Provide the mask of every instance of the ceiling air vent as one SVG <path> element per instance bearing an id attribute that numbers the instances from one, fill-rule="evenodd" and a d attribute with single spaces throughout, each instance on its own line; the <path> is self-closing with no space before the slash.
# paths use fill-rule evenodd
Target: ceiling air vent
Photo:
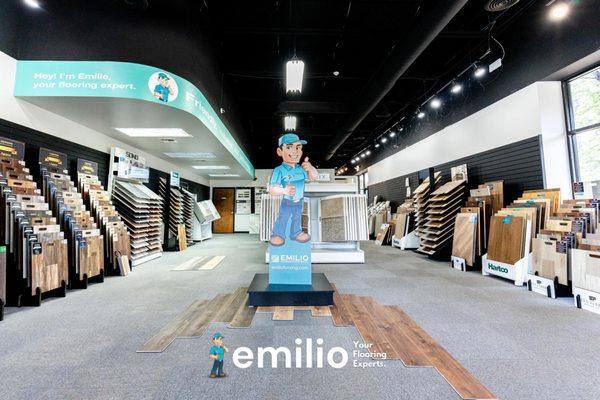
<path id="1" fill-rule="evenodd" d="M 496 12 L 503 11 L 513 6 L 519 2 L 519 0 L 489 0 L 485 6 L 484 5 L 485 10 L 492 12 Z"/>

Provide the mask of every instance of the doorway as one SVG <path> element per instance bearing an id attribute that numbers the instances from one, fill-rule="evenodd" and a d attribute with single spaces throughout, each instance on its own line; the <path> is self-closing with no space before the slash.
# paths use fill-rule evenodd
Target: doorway
<path id="1" fill-rule="evenodd" d="M 213 222 L 213 233 L 234 233 L 234 216 L 235 194 L 235 188 L 213 188 L 213 202 L 221 217 L 221 218 Z"/>

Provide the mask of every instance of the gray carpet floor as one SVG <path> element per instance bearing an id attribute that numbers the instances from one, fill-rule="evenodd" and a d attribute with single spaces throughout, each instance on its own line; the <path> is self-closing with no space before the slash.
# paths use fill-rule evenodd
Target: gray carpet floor
<path id="1" fill-rule="evenodd" d="M 459 399 L 443 378 L 433 368 L 405 368 L 400 361 L 386 361 L 383 368 L 359 369 L 351 367 L 314 369 L 257 368 L 256 363 L 247 369 L 234 368 L 230 352 L 225 358 L 226 379 L 208 379 L 211 362 L 207 357 L 211 333 L 222 331 L 232 352 L 237 347 L 294 346 L 295 338 L 323 338 L 325 350 L 336 345 L 352 350 L 360 336 L 354 327 L 335 328 L 329 318 L 312 318 L 308 312 L 296 312 L 294 321 L 272 321 L 269 314 L 257 314 L 250 329 L 228 329 L 222 324 L 213 324 L 201 338 L 176 340 L 164 353 L 152 354 L 135 353 L 139 346 L 195 299 L 206 299 L 248 285 L 255 273 L 268 271 L 264 261 L 265 246 L 254 235 L 218 235 L 181 253 L 165 253 L 163 257 L 136 268 L 129 276 L 110 278 L 85 290 L 70 291 L 66 298 L 47 299 L 40 308 L 9 309 L 5 321 L 0 323 L 0 399 L 323 399 Z M 445 263 L 431 261 L 417 254 L 364 243 L 367 263 L 362 265 L 314 265 L 314 272 L 324 272 L 341 292 L 372 296 L 381 303 L 399 305 L 433 337 L 501 399 L 600 399 L 600 316 L 574 308 L 571 300 L 551 300 L 499 279 L 453 270 Z M 225 260 L 213 271 L 170 271 L 189 257 L 198 255 L 226 255 Z"/>

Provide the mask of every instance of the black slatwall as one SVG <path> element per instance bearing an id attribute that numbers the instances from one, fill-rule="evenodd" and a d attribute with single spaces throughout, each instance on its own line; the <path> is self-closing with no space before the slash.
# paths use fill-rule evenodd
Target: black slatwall
<path id="1" fill-rule="evenodd" d="M 533 189 L 539 189 L 544 187 L 541 137 L 539 136 L 517 142 L 440 165 L 434 166 L 435 171 L 442 171 L 442 183 L 450 181 L 450 168 L 462 164 L 467 164 L 469 181 L 469 187 L 474 188 L 481 183 L 496 180 L 504 180 L 504 190 L 505 202 L 510 202 L 519 197 L 524 190 Z M 418 185 L 417 170 L 413 173 L 392 179 L 369 186 L 369 202 L 373 201 L 374 196 L 379 196 L 380 200 L 390 200 L 393 210 L 406 199 L 405 179 L 409 178 L 411 193 Z"/>
<path id="2" fill-rule="evenodd" d="M 98 173 L 100 181 L 106 188 L 109 172 L 110 154 L 83 146 L 79 144 L 72 142 L 13 123 L 5 120 L 0 119 L 0 136 L 19 141 L 25 142 L 25 161 L 37 181 L 39 172 L 38 164 L 39 160 L 39 148 L 43 147 L 67 154 L 69 168 L 73 181 L 76 182 L 76 178 L 77 159 L 80 158 L 98 163 Z M 181 181 L 187 183 L 190 192 L 197 194 L 199 200 L 204 200 L 209 198 L 209 187 L 204 185 L 183 179 Z M 150 177 L 149 182 L 145 185 L 158 194 L 158 177 L 162 176 L 166 177 L 168 182 L 169 174 L 152 168 L 150 168 Z"/>

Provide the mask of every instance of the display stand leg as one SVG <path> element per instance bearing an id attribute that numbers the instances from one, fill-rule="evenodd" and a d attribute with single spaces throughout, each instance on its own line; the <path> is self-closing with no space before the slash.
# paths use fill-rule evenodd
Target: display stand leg
<path id="1" fill-rule="evenodd" d="M 3 301 L 1 299 L 0 302 L 0 320 L 1 322 L 4 318 L 5 305 Z"/>

